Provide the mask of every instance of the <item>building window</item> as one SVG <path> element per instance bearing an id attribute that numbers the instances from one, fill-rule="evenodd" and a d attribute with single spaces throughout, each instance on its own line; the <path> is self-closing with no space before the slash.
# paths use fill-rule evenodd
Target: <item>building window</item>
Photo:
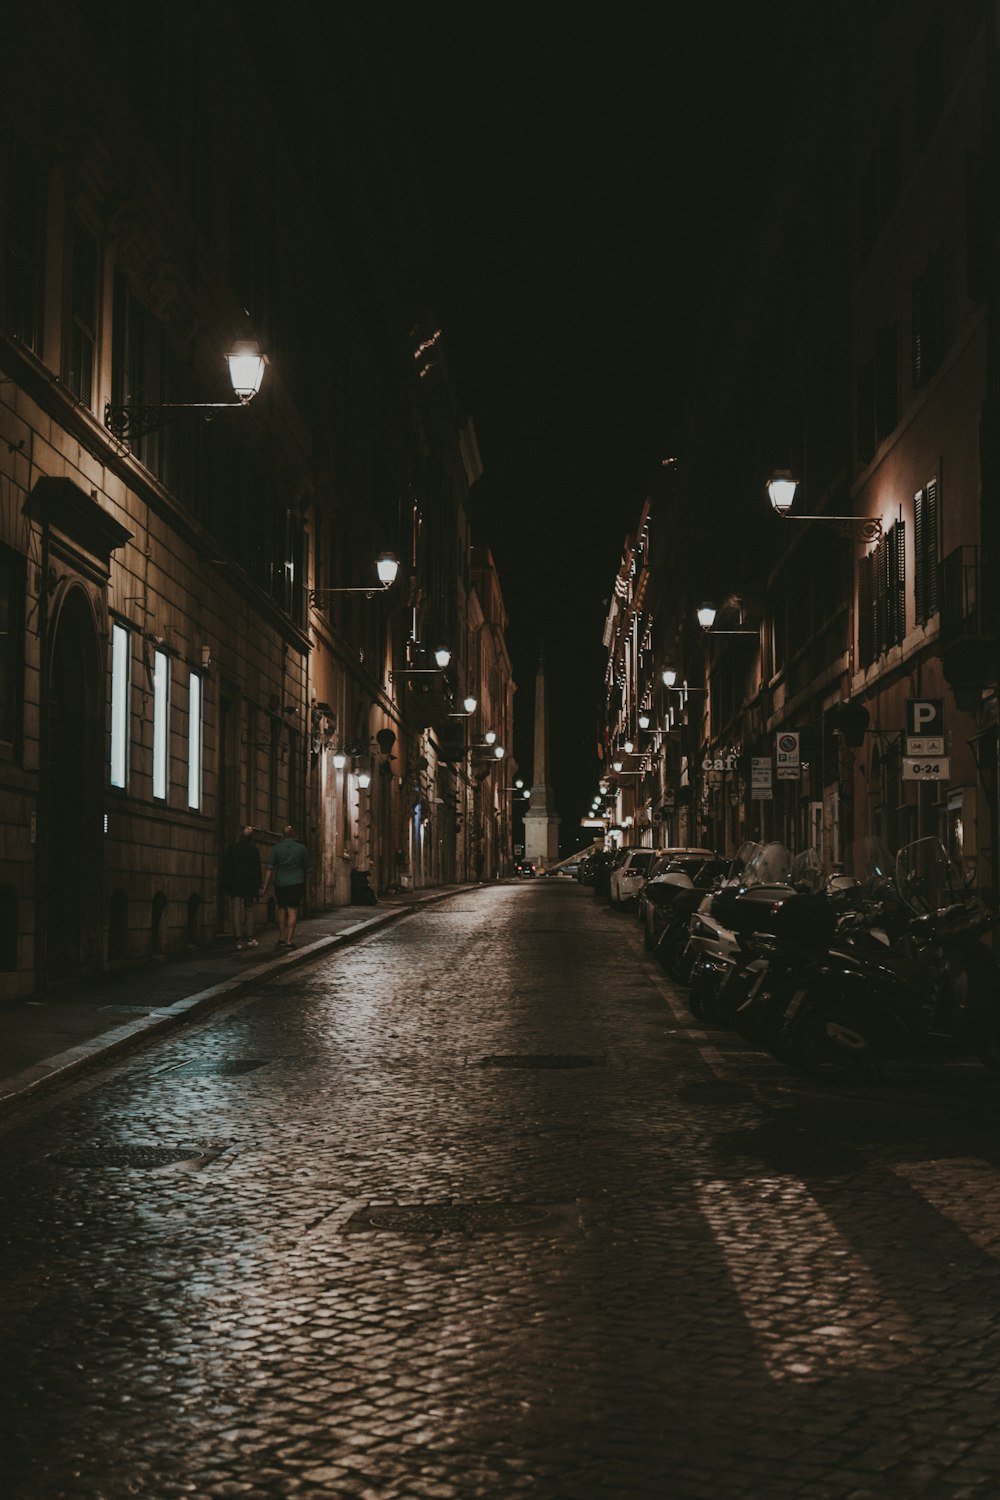
<path id="1" fill-rule="evenodd" d="M 860 561 L 858 567 L 858 653 L 861 667 L 869 666 L 893 645 L 901 644 L 905 634 L 905 523 L 898 521 L 890 528 L 873 551 Z"/>
<path id="2" fill-rule="evenodd" d="M 916 493 L 914 502 L 915 518 L 915 616 L 917 623 L 924 625 L 939 608 L 938 564 L 939 556 L 938 536 L 939 516 L 937 480 L 931 480 L 926 487 Z"/>
<path id="3" fill-rule="evenodd" d="M 922 386 L 940 365 L 946 349 L 948 321 L 946 304 L 947 294 L 947 267 L 943 251 L 939 249 L 930 256 L 924 269 L 914 283 L 912 290 L 912 376 L 914 388 Z"/>
<path id="4" fill-rule="evenodd" d="M 22 146 L 14 151 L 7 188 L 7 238 L 5 256 L 4 314 L 9 333 L 37 353 L 41 351 L 44 268 L 45 176 L 38 163 Z"/>
<path id="5" fill-rule="evenodd" d="M 131 648 L 130 631 L 115 621 L 112 626 L 111 667 L 112 671 L 111 702 L 110 778 L 112 787 L 123 789 L 127 786 L 129 737 L 131 672 L 130 667 Z"/>
<path id="6" fill-rule="evenodd" d="M 188 773 L 188 807 L 197 810 L 201 808 L 202 796 L 203 730 L 203 680 L 199 673 L 191 672 L 189 680 Z"/>
<path id="7" fill-rule="evenodd" d="M 124 273 L 119 272 L 115 285 L 113 315 L 112 366 L 112 400 L 115 405 L 138 405 L 159 406 L 182 398 L 176 361 L 169 347 L 164 326 L 139 300 Z M 175 486 L 178 437 L 170 428 L 157 427 L 151 432 L 129 435 L 130 450 L 169 490 Z"/>
<path id="8" fill-rule="evenodd" d="M 88 408 L 92 407 L 96 342 L 98 262 L 96 239 L 77 221 L 73 226 L 70 253 L 68 361 L 67 382 L 74 395 Z"/>
<path id="9" fill-rule="evenodd" d="M 153 688 L 153 798 L 166 801 L 168 795 L 169 771 L 169 717 L 170 681 L 169 658 L 165 652 L 158 650 L 154 653 Z"/>

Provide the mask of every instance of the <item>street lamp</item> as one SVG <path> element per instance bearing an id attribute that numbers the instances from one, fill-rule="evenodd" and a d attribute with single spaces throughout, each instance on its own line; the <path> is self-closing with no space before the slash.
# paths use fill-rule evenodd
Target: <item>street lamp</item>
<path id="1" fill-rule="evenodd" d="M 462 718 L 471 716 L 475 711 L 478 705 L 478 701 L 473 695 L 468 695 L 463 700 L 463 710 L 450 712 L 447 717 L 458 717 Z"/>
<path id="2" fill-rule="evenodd" d="M 337 771 L 345 769 L 347 762 L 347 755 L 343 750 L 333 752 L 332 760 L 334 767 Z"/>
<path id="3" fill-rule="evenodd" d="M 717 635 L 730 635 L 753 636 L 759 638 L 759 629 L 748 629 L 744 628 L 732 629 L 715 629 L 714 624 L 718 611 L 711 603 L 704 603 L 697 610 L 698 623 L 706 634 Z M 740 609 L 740 621 L 744 618 Z"/>
<path id="4" fill-rule="evenodd" d="M 446 670 L 451 660 L 451 653 L 449 649 L 443 646 L 435 649 L 434 656 L 436 667 L 411 667 L 390 671 L 389 676 L 390 682 L 420 675 L 438 675 Z"/>
<path id="5" fill-rule="evenodd" d="M 766 486 L 772 507 L 776 514 L 783 519 L 809 524 L 828 524 L 848 540 L 861 543 L 877 541 L 882 537 L 882 519 L 832 515 L 794 516 L 789 513 L 799 484 L 789 470 L 778 470 L 773 473 Z"/>
<path id="6" fill-rule="evenodd" d="M 398 561 L 392 553 L 380 553 L 376 560 L 376 569 L 379 580 L 379 586 L 363 586 L 333 587 L 309 590 L 309 602 L 314 605 L 329 596 L 343 594 L 361 594 L 370 599 L 386 591 L 395 580 L 399 567 Z"/>
<path id="7" fill-rule="evenodd" d="M 237 343 L 225 356 L 228 366 L 231 387 L 237 400 L 232 402 L 186 403 L 182 402 L 153 404 L 108 402 L 105 407 L 104 425 L 115 437 L 123 441 L 155 431 L 171 419 L 176 412 L 199 411 L 206 414 L 206 421 L 217 411 L 244 409 L 260 390 L 267 361 L 255 341 L 245 340 Z"/>

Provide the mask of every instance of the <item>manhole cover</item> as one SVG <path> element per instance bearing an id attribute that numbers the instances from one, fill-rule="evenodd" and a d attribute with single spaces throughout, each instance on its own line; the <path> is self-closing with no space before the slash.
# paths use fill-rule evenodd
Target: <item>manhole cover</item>
<path id="1" fill-rule="evenodd" d="M 92 1145 L 73 1148 L 56 1155 L 53 1159 L 62 1165 L 77 1166 L 153 1168 L 175 1163 L 199 1159 L 210 1154 L 218 1154 L 218 1149 L 211 1152 L 202 1146 L 166 1147 L 135 1145 Z"/>
<path id="2" fill-rule="evenodd" d="M 220 1077 L 241 1075 L 265 1065 L 268 1059 L 216 1059 L 194 1060 L 165 1070 L 166 1074 L 172 1077 L 179 1076 L 192 1077 L 211 1076 Z"/>
<path id="3" fill-rule="evenodd" d="M 479 1065 L 485 1068 L 528 1069 L 574 1069 L 605 1066 L 607 1061 L 604 1057 L 589 1055 L 555 1054 L 525 1055 L 515 1054 L 486 1055 Z"/>
<path id="4" fill-rule="evenodd" d="M 430 1233 L 453 1232 L 472 1234 L 479 1232 L 509 1232 L 548 1222 L 552 1216 L 552 1209 L 537 1205 L 493 1203 L 486 1202 L 461 1204 L 428 1204 L 412 1206 L 374 1205 L 360 1211 L 352 1217 L 347 1226 L 349 1230 L 387 1230 L 399 1233 Z"/>

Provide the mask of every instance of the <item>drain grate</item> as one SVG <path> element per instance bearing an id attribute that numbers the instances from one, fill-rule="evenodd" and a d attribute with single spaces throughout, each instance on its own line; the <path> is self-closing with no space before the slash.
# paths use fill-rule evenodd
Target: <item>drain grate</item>
<path id="1" fill-rule="evenodd" d="M 154 1168 L 180 1162 L 198 1160 L 219 1154 L 220 1148 L 211 1149 L 196 1145 L 181 1147 L 166 1147 L 143 1145 L 105 1145 L 96 1144 L 71 1148 L 55 1155 L 52 1159 L 62 1165 L 77 1166 Z"/>
<path id="2" fill-rule="evenodd" d="M 550 1223 L 558 1211 L 549 1206 L 492 1202 L 472 1202 L 461 1204 L 445 1203 L 414 1205 L 371 1205 L 354 1214 L 345 1227 L 348 1232 L 361 1232 L 379 1230 L 408 1234 L 432 1234 L 450 1232 L 465 1234 L 515 1232 L 538 1225 Z"/>
<path id="3" fill-rule="evenodd" d="M 195 1060 L 166 1069 L 165 1074 L 171 1077 L 222 1077 L 242 1075 L 265 1065 L 271 1059 L 250 1058 L 230 1059 L 214 1059 Z"/>
<path id="4" fill-rule="evenodd" d="M 574 1069 L 607 1066 L 606 1057 L 591 1055 L 563 1054 L 500 1054 L 484 1056 L 479 1065 L 485 1068 L 516 1069 Z"/>

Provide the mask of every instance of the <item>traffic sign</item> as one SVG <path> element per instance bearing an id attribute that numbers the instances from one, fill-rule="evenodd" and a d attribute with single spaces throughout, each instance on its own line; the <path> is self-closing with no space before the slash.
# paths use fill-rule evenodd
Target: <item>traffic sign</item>
<path id="1" fill-rule="evenodd" d="M 751 757 L 751 800 L 773 800 L 772 777 L 772 763 L 770 757 Z"/>
<path id="2" fill-rule="evenodd" d="M 908 737 L 931 737 L 942 738 L 944 734 L 944 722 L 943 699 L 924 700 L 916 699 L 908 699 L 906 703 L 906 733 Z"/>
<path id="3" fill-rule="evenodd" d="M 942 756 L 945 751 L 945 740 L 943 736 L 906 736 L 906 756 L 921 758 Z"/>
<path id="4" fill-rule="evenodd" d="M 945 782 L 950 779 L 950 759 L 946 757 L 904 757 L 902 761 L 902 777 L 903 781 Z"/>
<path id="5" fill-rule="evenodd" d="M 782 768 L 791 769 L 798 773 L 800 762 L 800 732 L 781 732 L 776 737 L 776 760 L 779 777 L 781 776 Z"/>

